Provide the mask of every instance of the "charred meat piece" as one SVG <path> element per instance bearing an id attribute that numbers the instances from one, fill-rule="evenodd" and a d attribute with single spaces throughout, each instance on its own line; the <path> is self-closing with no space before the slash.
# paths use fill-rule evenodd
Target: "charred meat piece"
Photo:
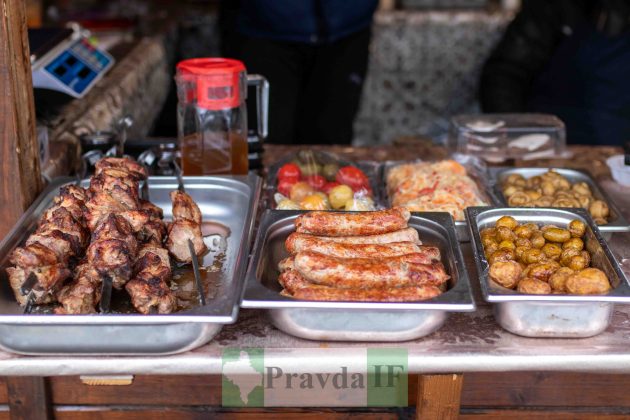
<path id="1" fill-rule="evenodd" d="M 159 220 L 163 219 L 163 209 L 158 206 L 154 204 L 149 201 L 144 200 L 140 200 L 140 209 L 146 212 L 149 216 L 150 220 L 160 219 Z"/>
<path id="2" fill-rule="evenodd" d="M 66 234 L 58 230 L 52 230 L 48 232 L 36 232 L 29 237 L 26 242 L 26 246 L 28 246 L 36 243 L 48 248 L 55 253 L 59 262 L 67 263 L 73 256 L 78 256 L 81 250 L 80 245 L 80 241 L 75 236 Z"/>
<path id="3" fill-rule="evenodd" d="M 95 166 L 95 175 L 98 175 L 107 168 L 112 168 L 121 170 L 128 173 L 138 180 L 143 180 L 147 178 L 148 174 L 146 168 L 140 164 L 130 159 L 109 157 L 97 162 Z"/>
<path id="4" fill-rule="evenodd" d="M 19 290 L 26 280 L 29 274 L 33 273 L 37 278 L 37 284 L 32 288 L 35 298 L 34 303 L 39 304 L 48 303 L 54 300 L 54 294 L 66 279 L 71 276 L 71 271 L 66 268 L 63 263 L 39 267 L 32 267 L 28 268 L 14 267 L 10 267 L 6 269 L 9 276 L 9 282 L 15 293 L 17 301 L 22 305 L 26 304 L 27 296 L 23 296 Z"/>
<path id="5" fill-rule="evenodd" d="M 95 308 L 100 300 L 100 274 L 87 264 L 83 264 L 76 268 L 74 280 L 62 288 L 57 295 L 57 299 L 63 307 L 55 309 L 57 314 L 85 314 L 96 313 Z"/>
<path id="6" fill-rule="evenodd" d="M 166 242 L 166 246 L 173 257 L 179 262 L 188 263 L 192 262 L 188 244 L 188 239 L 192 240 L 196 256 L 204 254 L 208 249 L 204 244 L 200 225 L 192 221 L 185 219 L 181 220 L 177 220 L 170 224 L 168 228 L 168 238 Z"/>
<path id="7" fill-rule="evenodd" d="M 202 216 L 199 208 L 192 198 L 187 193 L 175 190 L 170 193 L 173 209 L 173 220 L 179 220 L 186 219 L 200 225 L 202 221 Z"/>
<path id="8" fill-rule="evenodd" d="M 176 299 L 172 292 L 168 286 L 167 282 L 171 275 L 170 263 L 168 263 L 168 255 L 160 250 L 152 247 L 148 247 L 141 250 L 142 257 L 138 261 L 136 266 L 137 272 L 133 279 L 127 283 L 125 287 L 131 298 L 132 303 L 137 310 L 144 314 L 150 313 L 153 307 L 160 314 L 170 313 L 176 308 Z"/>
<path id="9" fill-rule="evenodd" d="M 87 256 L 87 260 L 91 267 L 92 267 L 101 274 L 107 274 L 111 276 L 113 285 L 116 289 L 121 289 L 132 276 L 133 257 L 127 245 L 124 241 L 117 239 L 106 239 L 94 242 L 88 247 Z"/>
<path id="10" fill-rule="evenodd" d="M 150 243 L 161 246 L 166 235 L 166 228 L 165 223 L 161 220 L 157 219 L 153 219 L 144 224 L 141 230 L 138 234 L 140 241 L 144 243 Z"/>
<path id="11" fill-rule="evenodd" d="M 10 260 L 11 264 L 16 266 L 25 268 L 28 267 L 34 267 L 52 265 L 60 262 L 56 253 L 49 248 L 37 243 L 32 244 L 24 247 L 25 248 L 20 247 L 16 248 L 11 255 Z"/>
<path id="12" fill-rule="evenodd" d="M 129 251 L 133 255 L 137 255 L 138 243 L 136 239 L 133 235 L 133 231 L 131 226 L 125 218 L 121 216 L 113 214 L 109 214 L 95 230 L 92 234 L 92 242 L 103 239 L 117 239 L 126 243 Z"/>

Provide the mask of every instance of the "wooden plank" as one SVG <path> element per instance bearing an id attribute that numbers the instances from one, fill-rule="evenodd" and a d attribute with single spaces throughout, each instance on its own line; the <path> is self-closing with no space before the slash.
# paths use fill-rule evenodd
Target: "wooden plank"
<path id="1" fill-rule="evenodd" d="M 294 408 L 288 409 L 220 409 L 209 407 L 190 408 L 186 407 L 159 407 L 146 408 L 120 407 L 87 407 L 65 406 L 55 408 L 55 420 L 123 420 L 135 419 L 142 420 L 146 419 L 177 420 L 223 419 L 230 420 L 276 420 L 280 419 L 295 420 L 311 420 L 328 419 L 335 420 L 356 419 L 393 420 L 403 417 L 395 410 L 382 408 L 374 409 L 329 409 L 321 408 L 299 409 Z"/>
<path id="2" fill-rule="evenodd" d="M 444 375 L 422 375 L 418 377 L 418 384 L 416 416 L 417 419 L 434 419 L 438 420 L 457 419 L 459 415 L 460 407 L 461 392 L 463 383 L 463 375 L 459 374 L 446 374 Z"/>
<path id="3" fill-rule="evenodd" d="M 92 386 L 83 384 L 78 377 L 49 377 L 51 388 L 51 400 L 53 404 L 76 405 L 122 405 L 127 404 L 150 405 L 193 405 L 220 406 L 222 401 L 221 394 L 221 377 L 217 375 L 183 375 L 177 376 L 158 375 L 154 376 L 135 376 L 132 384 L 127 386 Z"/>
<path id="4" fill-rule="evenodd" d="M 52 413 L 49 401 L 47 388 L 43 377 L 7 377 L 7 384 L 11 419 L 16 420 L 20 419 L 39 420 L 45 420 L 52 419 Z"/>
<path id="5" fill-rule="evenodd" d="M 531 419 L 560 420 L 589 420 L 593 419 L 604 420 L 627 420 L 630 416 L 630 412 L 620 412 L 612 408 L 601 410 L 588 410 L 565 408 L 556 408 L 552 409 L 529 409 L 507 410 L 490 409 L 468 410 L 463 410 L 459 417 L 460 420 L 508 420 Z"/>
<path id="6" fill-rule="evenodd" d="M 506 372 L 496 373 L 467 373 L 462 392 L 462 406 L 469 407 L 520 407 L 524 406 L 567 407 L 575 406 L 586 407 L 630 407 L 630 395 L 627 391 L 630 387 L 630 375 L 550 372 Z"/>
<path id="7" fill-rule="evenodd" d="M 29 49 L 25 11 L 25 2 L 21 0 L 0 0 L 0 64 L 0 236 L 0 240 L 13 225 L 38 194 L 42 186 L 39 163 L 39 149 L 36 137 L 36 128 Z"/>

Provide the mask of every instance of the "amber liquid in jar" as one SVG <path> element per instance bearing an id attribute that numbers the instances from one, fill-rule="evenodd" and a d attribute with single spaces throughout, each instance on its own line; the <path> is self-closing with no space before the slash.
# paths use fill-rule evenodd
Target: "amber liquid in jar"
<path id="1" fill-rule="evenodd" d="M 248 144 L 245 136 L 235 133 L 229 133 L 229 144 L 225 144 L 225 134 L 215 139 L 207 138 L 203 142 L 198 134 L 194 134 L 184 137 L 181 142 L 182 158 L 182 171 L 184 175 L 204 175 L 221 174 L 244 175 L 248 174 Z"/>

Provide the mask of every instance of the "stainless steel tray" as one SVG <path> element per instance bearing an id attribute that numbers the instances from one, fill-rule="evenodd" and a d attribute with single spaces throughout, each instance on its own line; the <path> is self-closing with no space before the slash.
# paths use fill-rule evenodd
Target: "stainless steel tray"
<path id="1" fill-rule="evenodd" d="M 61 186 L 68 183 L 68 178 L 53 181 L 21 218 L 13 229 L 0 244 L 0 346 L 3 350 L 24 354 L 167 354 L 185 351 L 206 343 L 220 330 L 222 324 L 235 322 L 238 313 L 255 214 L 260 193 L 261 181 L 256 175 L 241 176 L 184 177 L 185 188 L 198 204 L 205 221 L 215 221 L 230 228 L 224 257 L 217 273 L 211 273 L 213 284 L 206 297 L 207 305 L 167 315 L 144 315 L 123 313 L 103 315 L 66 315 L 22 314 L 22 309 L 16 302 L 9 286 L 5 269 L 8 264 L 8 256 L 15 247 L 22 244 L 35 227 L 43 211 L 48 208 Z M 173 177 L 149 177 L 150 201 L 163 208 L 166 220 L 172 216 L 169 192 L 178 188 L 177 180 Z M 203 266 L 210 266 L 215 256 L 210 254 L 204 257 Z"/>
<path id="2" fill-rule="evenodd" d="M 588 184 L 595 199 L 603 200 L 608 204 L 610 211 L 610 218 L 608 224 L 599 226 L 599 230 L 604 233 L 617 232 L 630 232 L 630 224 L 623 215 L 612 199 L 605 193 L 588 173 L 580 170 L 559 168 L 517 168 L 495 167 L 489 169 L 493 191 L 500 205 L 504 206 L 508 206 L 507 201 L 502 192 L 501 185 L 505 179 L 512 174 L 520 174 L 526 179 L 537 175 L 541 175 L 551 169 L 568 179 L 571 183 L 580 182 L 584 182 Z"/>
<path id="3" fill-rule="evenodd" d="M 284 243 L 289 234 L 294 231 L 294 219 L 304 211 L 267 210 L 263 215 L 249 268 L 242 307 L 268 309 L 272 322 L 277 328 L 295 336 L 316 340 L 361 341 L 404 341 L 428 335 L 442 326 L 451 311 L 473 311 L 475 307 L 462 254 L 456 239 L 452 217 L 447 213 L 413 213 L 408 225 L 418 230 L 423 243 L 440 248 L 443 264 L 451 277 L 446 293 L 426 301 L 401 303 L 357 302 L 326 302 L 297 300 L 279 295 L 281 288 L 277 281 L 279 275 L 277 263 L 288 255 Z"/>
<path id="4" fill-rule="evenodd" d="M 496 208 L 479 207 L 467 208 L 467 218 L 469 222 L 476 264 L 484 298 L 489 302 L 493 302 L 496 321 L 505 329 L 516 334 L 529 337 L 588 337 L 598 334 L 607 328 L 613 310 L 614 302 L 630 303 L 630 285 L 619 265 L 599 231 L 586 211 L 582 209 Z M 525 295 L 501 286 L 488 279 L 489 265 L 485 257 L 479 231 L 484 228 L 494 226 L 497 219 L 506 215 L 512 216 L 520 222 L 533 222 L 539 224 L 553 224 L 566 227 L 571 220 L 578 219 L 587 224 L 587 230 L 584 238 L 585 246 L 592 256 L 592 265 L 604 271 L 610 280 L 613 289 L 609 294 L 602 296 L 550 295 Z"/>
<path id="5" fill-rule="evenodd" d="M 477 157 L 466 155 L 456 153 L 446 159 L 453 159 L 466 167 L 468 176 L 476 183 L 482 197 L 489 205 L 497 205 L 499 203 L 493 192 L 491 185 L 486 182 L 487 178 L 487 169 L 484 162 Z M 383 163 L 380 170 L 381 200 L 386 206 L 390 205 L 387 189 L 386 180 L 387 174 L 391 168 L 402 164 L 423 162 L 422 158 L 417 160 L 395 161 L 388 161 Z M 466 220 L 455 220 L 454 223 L 458 240 L 461 242 L 466 242 L 470 241 L 468 225 Z"/>

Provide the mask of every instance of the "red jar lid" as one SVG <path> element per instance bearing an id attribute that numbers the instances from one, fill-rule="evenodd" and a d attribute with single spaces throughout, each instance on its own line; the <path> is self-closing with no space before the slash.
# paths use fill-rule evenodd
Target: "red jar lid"
<path id="1" fill-rule="evenodd" d="M 244 64 L 240 61 L 232 59 L 218 58 L 196 58 L 180 61 L 176 67 L 179 75 L 186 77 L 194 77 L 197 87 L 197 104 L 201 107 L 212 110 L 218 110 L 238 107 L 240 103 L 240 82 L 241 74 L 246 71 Z"/>

